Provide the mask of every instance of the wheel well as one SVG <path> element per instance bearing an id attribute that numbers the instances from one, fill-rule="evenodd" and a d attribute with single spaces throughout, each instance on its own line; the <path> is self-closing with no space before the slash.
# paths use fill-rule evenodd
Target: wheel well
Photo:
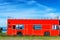
<path id="1" fill-rule="evenodd" d="M 50 36 L 50 32 L 49 31 L 45 31 L 47 32 L 44 32 L 44 36 Z"/>
<path id="2" fill-rule="evenodd" d="M 22 32 L 17 32 L 17 35 L 22 36 L 23 35 Z"/>
<path id="3" fill-rule="evenodd" d="M 59 35 L 60 37 L 60 34 Z"/>

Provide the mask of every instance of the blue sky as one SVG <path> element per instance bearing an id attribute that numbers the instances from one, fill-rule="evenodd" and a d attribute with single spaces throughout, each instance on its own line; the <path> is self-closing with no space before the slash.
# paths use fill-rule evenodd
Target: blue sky
<path id="1" fill-rule="evenodd" d="M 7 19 L 10 18 L 42 18 L 47 17 L 52 18 L 53 17 L 60 16 L 60 0 L 0 0 L 0 26 L 3 27 L 7 26 Z"/>

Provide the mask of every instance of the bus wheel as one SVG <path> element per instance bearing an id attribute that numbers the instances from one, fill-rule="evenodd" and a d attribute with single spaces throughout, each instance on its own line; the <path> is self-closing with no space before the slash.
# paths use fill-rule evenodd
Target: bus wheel
<path id="1" fill-rule="evenodd" d="M 50 32 L 46 32 L 45 31 L 44 36 L 50 36 Z"/>
<path id="2" fill-rule="evenodd" d="M 17 36 L 22 36 L 23 35 L 20 31 L 19 33 L 18 31 Z"/>

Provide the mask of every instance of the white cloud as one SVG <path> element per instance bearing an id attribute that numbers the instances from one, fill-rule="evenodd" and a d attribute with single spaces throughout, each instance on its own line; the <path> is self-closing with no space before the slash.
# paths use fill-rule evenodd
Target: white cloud
<path id="1" fill-rule="evenodd" d="M 47 12 L 52 12 L 57 10 L 52 8 L 48 8 L 44 11 Z"/>
<path id="2" fill-rule="evenodd" d="M 47 17 L 52 17 L 53 18 L 59 16 L 55 13 L 49 13 L 44 15 Z"/>

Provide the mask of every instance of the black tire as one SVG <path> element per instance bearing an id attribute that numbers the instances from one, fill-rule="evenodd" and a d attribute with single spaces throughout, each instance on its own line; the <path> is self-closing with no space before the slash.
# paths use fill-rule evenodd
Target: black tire
<path id="1" fill-rule="evenodd" d="M 17 36 L 22 36 L 23 35 L 20 31 L 19 33 L 18 31 Z"/>
<path id="2" fill-rule="evenodd" d="M 50 32 L 46 32 L 45 31 L 44 36 L 50 36 Z"/>

